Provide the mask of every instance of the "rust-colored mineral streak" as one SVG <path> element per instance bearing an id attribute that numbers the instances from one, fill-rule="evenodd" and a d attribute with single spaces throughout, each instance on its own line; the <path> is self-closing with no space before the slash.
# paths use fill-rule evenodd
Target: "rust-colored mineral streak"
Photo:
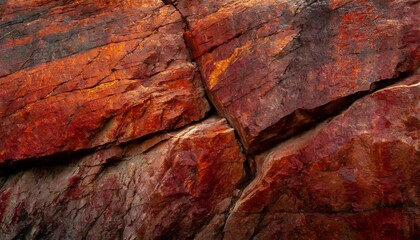
<path id="1" fill-rule="evenodd" d="M 338 240 L 420 240 L 420 2 L 416 0 L 52 0 L 0 0 L 0 240 L 36 239 L 247 240 Z"/>

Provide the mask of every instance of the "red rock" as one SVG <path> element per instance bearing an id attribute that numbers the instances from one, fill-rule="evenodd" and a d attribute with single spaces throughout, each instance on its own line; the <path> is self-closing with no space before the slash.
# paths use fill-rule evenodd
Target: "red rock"
<path id="1" fill-rule="evenodd" d="M 211 118 L 201 123 L 196 124 L 177 132 L 157 136 L 142 143 L 134 143 L 124 148 L 116 147 L 94 153 L 65 165 L 35 167 L 8 178 L 0 189 L 0 239 L 10 239 L 16 237 L 60 239 L 118 239 L 166 239 L 170 238 L 183 239 L 191 237 L 209 222 L 213 218 L 222 218 L 222 225 L 225 220 L 227 210 L 231 204 L 233 193 L 244 177 L 243 163 L 244 159 L 232 128 L 227 125 L 225 120 L 218 118 Z"/>
<path id="2" fill-rule="evenodd" d="M 377 92 L 358 101 L 342 114 L 297 137 L 291 139 L 266 152 L 255 157 L 256 169 L 256 177 L 246 188 L 228 219 L 225 230 L 225 239 L 252 239 L 295 239 L 415 239 L 419 234 L 419 220 L 420 188 L 419 184 L 420 168 L 419 134 L 420 120 L 420 80 L 417 75 L 414 85 L 397 85 Z"/>
<path id="3" fill-rule="evenodd" d="M 83 2 L 55 1 L 7 1 L 0 9 L 3 13 L 0 23 L 0 164 L 8 160 L 14 161 L 22 159 L 44 156 L 56 153 L 90 148 L 110 143 L 121 143 L 163 130 L 174 129 L 203 118 L 209 107 L 204 95 L 196 68 L 191 61 L 183 39 L 184 25 L 180 14 L 171 6 L 166 6 L 160 1 L 154 0 L 140 1 L 120 1 L 100 2 L 88 0 Z"/>
<path id="4" fill-rule="evenodd" d="M 34 1 L 0 0 L 0 239 L 194 239 L 198 240 L 259 239 L 352 239 L 420 239 L 420 143 L 420 93 L 419 2 L 414 0 L 294 0 L 243 0 L 126 0 L 96 1 L 38 0 Z M 214 106 L 231 124 L 214 113 L 206 117 L 210 107 L 205 97 L 201 79 Z M 237 133 L 244 146 L 243 150 L 236 137 Z"/>
<path id="5" fill-rule="evenodd" d="M 420 236 L 414 232 L 419 225 L 415 223 L 415 218 L 420 214 L 417 208 L 413 209 L 407 208 L 398 209 L 388 208 L 381 209 L 365 212 L 349 214 L 350 213 L 324 214 L 310 213 L 306 214 L 302 213 L 279 213 L 268 216 L 263 220 L 261 232 L 255 235 L 255 239 L 339 239 L 344 237 L 344 239 L 367 239 L 384 240 L 407 239 L 416 239 Z M 411 237 L 409 227 L 415 230 L 411 232 Z"/>
<path id="6" fill-rule="evenodd" d="M 403 72 L 413 72 L 419 65 L 420 54 L 419 47 L 419 4 L 411 1 L 376 1 L 372 0 L 342 1 L 278 1 L 274 0 L 260 1 L 179 1 L 175 4 L 187 18 L 190 30 L 186 34 L 193 56 L 197 58 L 209 97 L 220 113 L 226 117 L 238 132 L 244 146 L 250 153 L 266 148 L 269 144 L 289 137 L 312 123 L 324 119 L 343 108 L 347 97 L 370 90 L 378 81 L 396 78 Z"/>

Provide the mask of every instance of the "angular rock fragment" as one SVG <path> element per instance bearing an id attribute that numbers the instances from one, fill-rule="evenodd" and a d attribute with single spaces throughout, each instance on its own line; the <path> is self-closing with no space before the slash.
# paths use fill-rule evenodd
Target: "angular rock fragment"
<path id="1" fill-rule="evenodd" d="M 235 0 L 225 1 L 191 1 L 177 0 L 175 5 L 187 19 L 189 26 L 186 38 L 200 67 L 208 94 L 218 111 L 226 117 L 238 132 L 247 151 L 252 152 L 263 150 L 271 143 L 287 138 L 314 122 L 328 117 L 340 110 L 355 96 L 374 88 L 373 84 L 383 80 L 398 78 L 402 73 L 413 72 L 419 65 L 420 55 L 419 2 L 410 0 L 400 1 L 357 0 L 353 1 L 342 0 L 300 1 L 271 0 L 261 1 L 252 0 L 244 1 Z"/>
<path id="2" fill-rule="evenodd" d="M 417 239 L 420 227 L 419 216 L 420 196 L 420 134 L 420 80 L 417 76 L 414 84 L 413 78 L 406 81 L 412 85 L 400 84 L 377 92 L 358 101 L 342 114 L 297 137 L 291 139 L 266 152 L 255 157 L 256 169 L 256 177 L 245 189 L 230 215 L 225 228 L 225 239 L 264 239 Z"/>
<path id="3" fill-rule="evenodd" d="M 0 21 L 0 164 L 7 160 L 15 161 L 20 159 L 38 157 L 66 151 L 85 149 L 113 142 L 121 143 L 163 130 L 174 129 L 202 118 L 209 108 L 199 78 L 195 65 L 191 63 L 183 38 L 184 24 L 180 14 L 174 7 L 165 5 L 159 0 L 131 1 L 44 1 L 7 1 L 0 6 L 2 14 Z"/>
<path id="4" fill-rule="evenodd" d="M 193 237 L 194 233 L 203 231 L 208 223 L 215 227 L 214 221 L 210 222 L 212 218 L 221 219 L 219 228 L 222 228 L 235 191 L 244 177 L 243 163 L 244 159 L 232 128 L 227 125 L 226 121 L 218 118 L 211 118 L 201 123 L 190 126 L 180 131 L 156 136 L 142 143 L 133 143 L 124 148 L 116 147 L 100 151 L 69 163 L 55 166 L 39 166 L 10 176 L 0 184 L 0 239 L 20 238 L 35 239 L 184 239 Z"/>

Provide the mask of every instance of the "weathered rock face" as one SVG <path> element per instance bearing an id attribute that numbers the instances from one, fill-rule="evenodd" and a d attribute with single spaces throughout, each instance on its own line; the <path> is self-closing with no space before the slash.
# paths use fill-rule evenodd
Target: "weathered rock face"
<path id="1" fill-rule="evenodd" d="M 0 0 L 0 239 L 200 239 L 204 240 L 283 239 L 393 239 L 420 239 L 420 74 L 420 18 L 420 2 L 415 0 L 244 0 L 117 0 L 107 1 L 27 0 Z M 217 111 L 210 112 L 211 103 Z"/>
<path id="2" fill-rule="evenodd" d="M 180 15 L 173 7 L 165 6 L 161 1 L 150 0 L 146 1 L 113 1 L 106 3 L 87 1 L 83 3 L 63 1 L 29 1 L 24 3 L 9 1 L 1 7 L 5 14 L 1 19 L 0 66 L 0 163 L 6 160 L 12 160 L 43 156 L 64 151 L 84 149 L 112 142 L 124 142 L 162 130 L 173 129 L 202 118 L 209 108 L 204 97 L 196 67 L 191 62 L 183 40 L 184 24 Z"/>
<path id="3" fill-rule="evenodd" d="M 179 1 L 178 6 L 187 17 L 190 28 L 186 37 L 201 68 L 206 88 L 218 111 L 225 116 L 238 131 L 245 148 L 250 152 L 266 147 L 267 143 L 289 137 L 308 124 L 331 115 L 343 106 L 344 97 L 371 89 L 373 83 L 383 80 L 398 77 L 400 73 L 413 70 L 419 63 L 419 47 L 418 6 L 411 1 L 279 1 L 275 0 L 257 1 L 186 1 Z"/>
<path id="4" fill-rule="evenodd" d="M 320 239 L 326 236 L 330 239 L 408 239 L 419 231 L 420 186 L 416 183 L 420 181 L 419 149 L 420 143 L 419 127 L 420 121 L 420 82 L 414 85 L 393 87 L 375 93 L 357 102 L 341 115 L 296 138 L 291 139 L 266 153 L 255 157 L 257 173 L 255 178 L 244 191 L 228 221 L 225 231 L 227 239 L 234 239 L 238 236 L 244 236 L 240 239 L 275 239 Z M 395 206 L 398 210 L 388 209 Z"/>
<path id="5" fill-rule="evenodd" d="M 243 163 L 244 159 L 234 135 L 234 130 L 227 125 L 225 120 L 212 118 L 199 124 L 194 125 L 178 132 L 156 136 L 152 139 L 141 144 L 132 144 L 124 148 L 114 148 L 103 150 L 81 159 L 74 160 L 71 164 L 52 167 L 39 167 L 25 171 L 7 179 L 0 191 L 0 198 L 2 202 L 0 209 L 0 230 L 2 239 L 9 239 L 18 236 L 27 236 L 31 238 L 66 239 L 79 239 L 83 238 L 96 239 L 132 239 L 136 237 L 140 239 L 187 238 L 207 223 L 213 217 L 225 219 L 227 211 L 231 204 L 234 192 L 244 177 Z"/>

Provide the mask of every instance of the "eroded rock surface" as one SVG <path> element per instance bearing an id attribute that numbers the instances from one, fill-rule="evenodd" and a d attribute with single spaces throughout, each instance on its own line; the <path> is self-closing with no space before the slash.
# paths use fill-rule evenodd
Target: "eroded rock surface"
<path id="1" fill-rule="evenodd" d="M 237 129 L 245 148 L 250 152 L 266 148 L 268 143 L 287 138 L 309 124 L 331 115 L 346 104 L 343 98 L 372 89 L 373 83 L 383 80 L 397 78 L 401 73 L 414 71 L 419 65 L 419 4 L 414 1 L 367 1 L 363 0 L 349 1 L 283 1 L 273 0 L 259 1 L 255 0 L 241 1 L 179 1 L 175 4 L 187 18 L 190 30 L 185 34 L 194 55 L 197 58 L 209 96 L 220 113 L 227 117 L 232 125 Z"/>
<path id="2" fill-rule="evenodd" d="M 401 239 L 410 239 L 419 234 L 420 225 L 419 218 L 420 192 L 419 180 L 420 174 L 420 136 L 418 130 L 420 126 L 420 80 L 417 76 L 417 84 L 391 87 L 373 94 L 358 101 L 341 115 L 298 137 L 290 139 L 271 150 L 255 157 L 256 169 L 256 177 L 246 188 L 230 216 L 226 226 L 226 239 L 236 239 L 240 235 L 244 239 Z"/>
<path id="3" fill-rule="evenodd" d="M 105 1 L 83 0 L 0 0 L 0 239 L 199 239 L 204 240 L 285 239 L 420 240 L 420 143 L 419 26 L 420 2 L 415 0 L 207 0 L 117 0 Z M 219 113 L 212 111 L 206 95 Z"/>
<path id="4" fill-rule="evenodd" d="M 211 118 L 201 123 L 191 126 L 181 131 L 157 136 L 142 143 L 135 143 L 123 148 L 116 147 L 100 151 L 65 165 L 38 167 L 22 172 L 8 178 L 0 189 L 0 239 L 10 239 L 17 237 L 52 239 L 134 239 L 184 239 L 191 237 L 213 218 L 221 218 L 223 224 L 236 189 L 244 178 L 243 162 L 244 158 L 234 134 L 234 130 L 228 126 L 225 120 L 218 118 Z"/>
<path id="5" fill-rule="evenodd" d="M 172 6 L 168 6 L 157 0 L 137 1 L 88 1 L 8 1 L 1 6 L 2 15 L 0 27 L 0 162 L 43 156 L 65 151 L 72 151 L 89 148 L 112 142 L 124 142 L 162 130 L 173 129 L 201 119 L 209 109 L 195 65 L 191 61 L 183 39 L 184 25 L 181 16 Z"/>

